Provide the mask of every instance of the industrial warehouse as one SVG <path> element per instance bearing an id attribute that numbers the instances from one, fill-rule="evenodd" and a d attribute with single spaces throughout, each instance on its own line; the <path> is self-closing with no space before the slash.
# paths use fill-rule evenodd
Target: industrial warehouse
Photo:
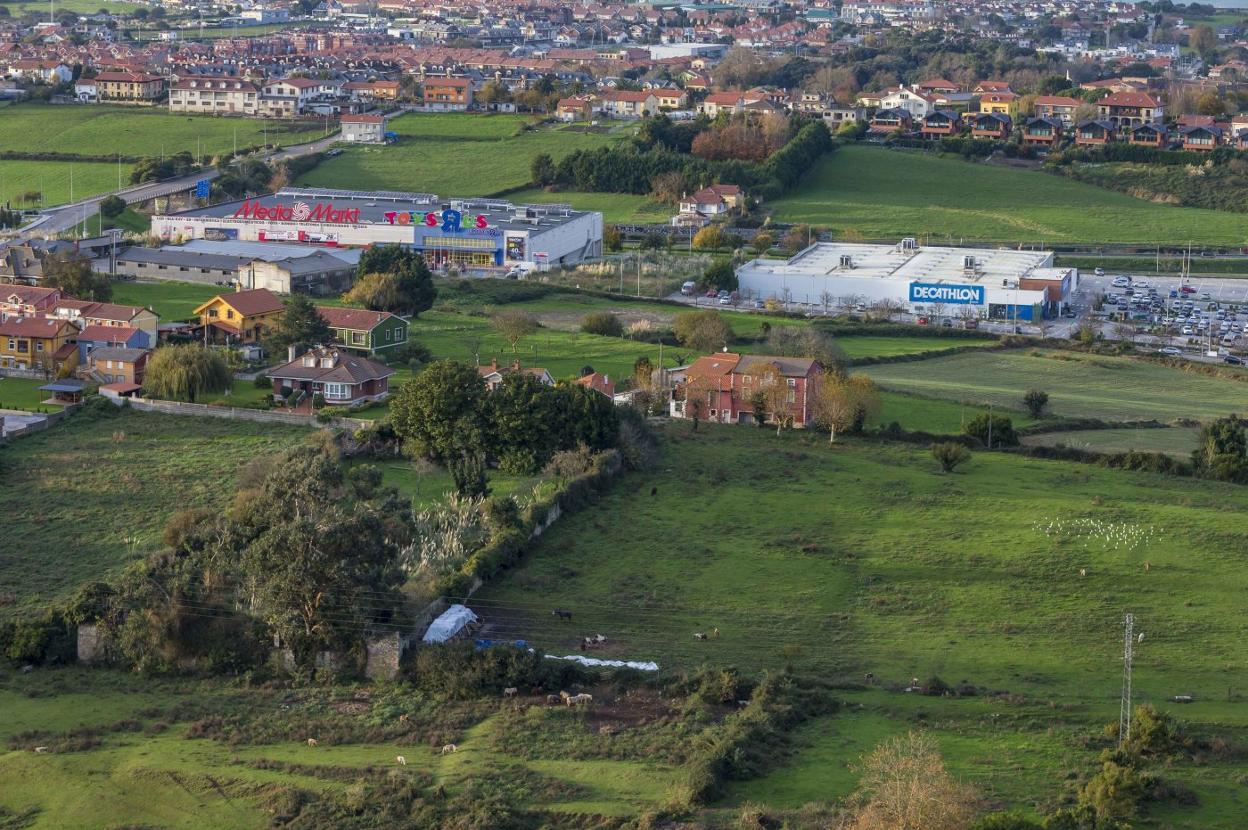
<path id="1" fill-rule="evenodd" d="M 540 268 L 573 265 L 602 255 L 603 222 L 601 213 L 576 211 L 566 204 L 518 205 L 495 199 L 441 199 L 434 194 L 289 188 L 270 194 L 152 218 L 152 231 L 158 238 L 175 243 L 194 239 L 308 243 L 347 247 L 397 243 L 423 252 L 431 266 L 500 267 L 526 266 Z"/>
<path id="2" fill-rule="evenodd" d="M 895 245 L 839 243 L 816 243 L 787 260 L 755 259 L 737 269 L 740 294 L 749 299 L 772 299 L 812 306 L 869 304 L 894 301 L 917 313 L 964 315 L 972 310 L 978 317 L 1009 320 L 1032 321 L 1059 314 L 1078 285 L 1078 269 L 1053 267 L 1053 252 L 1016 250 L 919 246 L 911 237 Z"/>

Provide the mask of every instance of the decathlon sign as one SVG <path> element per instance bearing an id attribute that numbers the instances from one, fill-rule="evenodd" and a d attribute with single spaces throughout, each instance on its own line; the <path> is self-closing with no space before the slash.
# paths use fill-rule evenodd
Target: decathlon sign
<path id="1" fill-rule="evenodd" d="M 360 213 L 360 208 L 334 208 L 332 203 L 313 203 L 297 202 L 292 205 L 280 205 L 266 206 L 256 200 L 247 200 L 233 213 L 233 218 L 255 219 L 276 221 L 313 222 L 343 224 L 358 224 Z"/>
<path id="2" fill-rule="evenodd" d="M 985 300 L 985 290 L 983 286 L 948 284 L 917 283 L 910 283 L 909 290 L 909 300 L 913 303 L 938 303 L 983 305 Z"/>

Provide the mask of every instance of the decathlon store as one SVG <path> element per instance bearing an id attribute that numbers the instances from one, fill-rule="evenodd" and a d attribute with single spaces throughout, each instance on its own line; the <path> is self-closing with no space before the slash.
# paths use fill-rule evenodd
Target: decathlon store
<path id="1" fill-rule="evenodd" d="M 432 194 L 288 188 L 269 195 L 152 217 L 152 233 L 174 243 L 193 239 L 295 242 L 351 247 L 398 243 L 422 251 L 432 266 L 456 264 L 483 267 L 506 267 L 523 264 L 541 267 L 576 264 L 602 255 L 602 213 L 577 211 L 564 204 L 516 205 L 500 200 L 477 199 L 443 200 Z"/>
<path id="2" fill-rule="evenodd" d="M 737 271 L 740 293 L 748 299 L 773 299 L 817 307 L 891 301 L 914 312 L 1028 321 L 1058 314 L 1077 287 L 1078 269 L 1053 267 L 1053 252 L 920 246 L 908 238 L 895 245 L 816 243 L 787 260 L 757 259 L 742 265 Z"/>

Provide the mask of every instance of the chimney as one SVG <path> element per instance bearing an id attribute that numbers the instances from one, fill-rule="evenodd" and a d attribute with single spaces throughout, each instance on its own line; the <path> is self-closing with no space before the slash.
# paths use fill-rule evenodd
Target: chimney
<path id="1" fill-rule="evenodd" d="M 512 371 L 520 371 L 521 365 L 518 360 L 513 360 L 511 367 Z"/>
<path id="2" fill-rule="evenodd" d="M 296 344 L 288 344 L 288 362 L 292 362 L 298 357 Z"/>

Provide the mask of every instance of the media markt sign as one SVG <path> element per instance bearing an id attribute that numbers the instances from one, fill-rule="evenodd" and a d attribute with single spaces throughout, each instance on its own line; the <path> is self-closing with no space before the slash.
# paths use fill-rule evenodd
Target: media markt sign
<path id="1" fill-rule="evenodd" d="M 310 205 L 304 202 L 298 202 L 289 206 L 280 204 L 268 207 L 256 200 L 247 200 L 233 213 L 233 218 L 240 218 L 294 222 L 309 221 L 323 223 L 348 224 L 358 224 L 360 213 L 358 208 L 335 209 L 331 203 L 317 203 Z"/>
<path id="2" fill-rule="evenodd" d="M 914 303 L 938 303 L 983 305 L 985 301 L 985 290 L 983 286 L 969 285 L 920 283 L 910 283 L 909 290 L 909 302 Z"/>

